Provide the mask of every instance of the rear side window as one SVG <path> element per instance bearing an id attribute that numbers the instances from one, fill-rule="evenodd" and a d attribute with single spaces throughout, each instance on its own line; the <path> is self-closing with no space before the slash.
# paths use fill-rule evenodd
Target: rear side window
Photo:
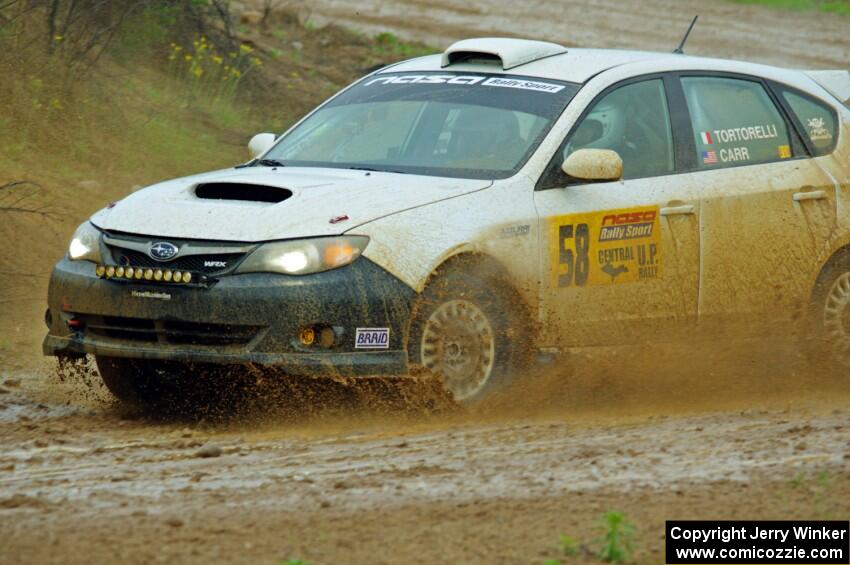
<path id="1" fill-rule="evenodd" d="M 792 151 L 788 127 L 779 111 L 762 84 L 747 80 L 716 77 L 683 77 L 682 83 L 695 135 L 698 166 L 702 169 L 719 168 L 776 161 L 792 157 Z"/>
<path id="2" fill-rule="evenodd" d="M 809 97 L 785 90 L 783 96 L 802 126 L 804 134 L 810 141 L 816 155 L 825 155 L 833 150 L 837 141 L 837 124 L 836 115 L 830 107 Z"/>

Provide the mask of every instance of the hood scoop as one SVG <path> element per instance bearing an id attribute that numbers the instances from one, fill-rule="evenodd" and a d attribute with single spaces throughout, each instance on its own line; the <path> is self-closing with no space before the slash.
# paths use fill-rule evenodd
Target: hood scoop
<path id="1" fill-rule="evenodd" d="M 506 38 L 474 38 L 459 41 L 450 46 L 442 55 L 442 68 L 448 67 L 453 64 L 467 62 L 500 64 L 503 70 L 507 70 L 545 58 L 566 53 L 567 49 L 560 45 L 547 42 Z"/>
<path id="2" fill-rule="evenodd" d="M 221 182 L 223 183 L 205 183 L 197 185 L 194 192 L 197 198 L 208 200 L 225 200 L 251 202 L 274 203 L 279 203 L 291 197 L 293 193 L 287 189 L 263 185 L 243 183 Z"/>

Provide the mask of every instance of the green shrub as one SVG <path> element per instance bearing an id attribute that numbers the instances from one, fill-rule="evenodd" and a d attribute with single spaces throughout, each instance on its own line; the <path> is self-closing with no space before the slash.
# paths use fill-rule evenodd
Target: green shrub
<path id="1" fill-rule="evenodd" d="M 634 531 L 634 527 L 626 521 L 624 516 L 621 512 L 609 511 L 604 514 L 603 519 L 603 524 L 606 530 L 604 535 L 598 540 L 601 545 L 598 556 L 602 560 L 606 562 L 622 563 L 630 559 L 632 551 L 632 542 Z"/>

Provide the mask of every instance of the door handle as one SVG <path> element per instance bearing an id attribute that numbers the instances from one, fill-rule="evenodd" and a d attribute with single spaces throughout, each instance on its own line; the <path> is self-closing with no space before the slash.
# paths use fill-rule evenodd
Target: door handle
<path id="1" fill-rule="evenodd" d="M 683 215 L 687 215 L 694 214 L 694 205 L 679 205 L 681 206 L 664 207 L 660 209 L 661 216 Z"/>
<path id="2" fill-rule="evenodd" d="M 798 202 L 808 200 L 816 200 L 825 199 L 827 196 L 825 190 L 817 190 L 811 191 L 797 192 L 793 194 L 793 201 Z"/>

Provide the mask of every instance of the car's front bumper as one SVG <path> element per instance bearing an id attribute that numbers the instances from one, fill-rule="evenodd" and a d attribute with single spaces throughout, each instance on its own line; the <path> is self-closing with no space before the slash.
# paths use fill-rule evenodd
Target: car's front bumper
<path id="1" fill-rule="evenodd" d="M 342 376 L 389 375 L 405 373 L 408 365 L 404 339 L 415 292 L 365 257 L 344 268 L 306 276 L 254 274 L 224 276 L 208 287 L 109 280 L 97 277 L 93 263 L 69 261 L 66 257 L 56 265 L 51 277 L 48 299 L 48 333 L 43 345 L 45 355 L 70 356 L 83 354 L 202 363 L 275 365 L 293 374 L 336 374 Z M 386 350 L 359 350 L 355 348 L 356 328 L 388 328 L 389 340 Z M 333 330 L 336 342 L 329 347 L 303 345 L 298 336 L 305 327 L 327 327 Z"/>

